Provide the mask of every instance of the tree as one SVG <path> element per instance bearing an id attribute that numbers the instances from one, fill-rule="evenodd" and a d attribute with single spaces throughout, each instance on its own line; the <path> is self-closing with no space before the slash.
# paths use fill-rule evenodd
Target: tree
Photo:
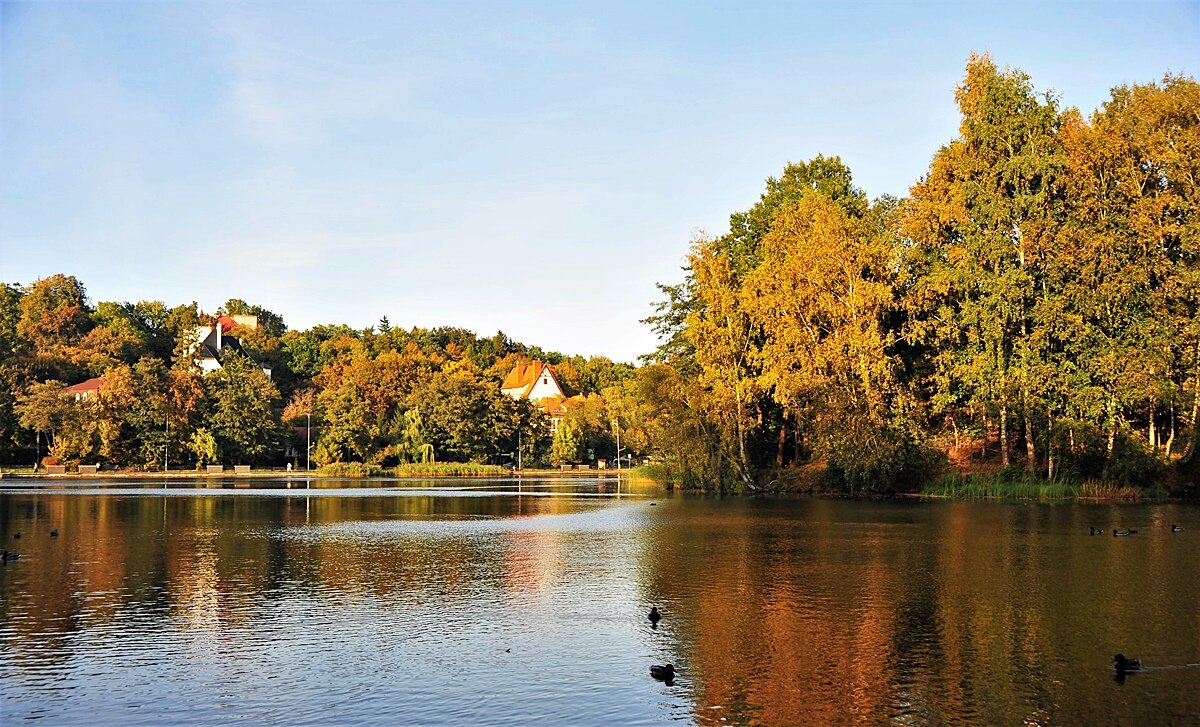
<path id="1" fill-rule="evenodd" d="M 582 460 L 581 453 L 582 436 L 577 424 L 570 420 L 563 420 L 554 433 L 551 454 L 551 459 L 554 464 L 561 464 L 578 462 Z"/>
<path id="2" fill-rule="evenodd" d="M 48 352 L 84 335 L 91 327 L 86 295 L 83 285 L 74 277 L 61 274 L 56 274 L 36 281 L 26 289 L 20 300 L 20 318 L 17 324 L 17 334 L 32 344 L 35 350 Z"/>
<path id="3" fill-rule="evenodd" d="M 252 463 L 261 459 L 279 445 L 281 433 L 275 408 L 279 398 L 277 389 L 259 368 L 251 361 L 241 356 L 229 355 L 223 359 L 221 368 L 205 376 L 203 380 L 206 396 L 211 405 L 205 423 L 218 443 L 218 450 L 224 461 L 247 462 Z"/>
<path id="4" fill-rule="evenodd" d="M 53 446 L 57 432 L 61 431 L 70 414 L 71 406 L 68 398 L 63 395 L 64 383 L 53 380 L 32 384 L 26 393 L 18 396 L 14 408 L 21 426 L 45 436 L 48 446 Z"/>
<path id="5" fill-rule="evenodd" d="M 963 117 L 958 138 L 938 151 L 927 177 L 913 188 L 904 226 L 911 240 L 910 264 L 916 273 L 909 299 L 913 321 L 910 335 L 938 350 L 936 384 L 946 404 L 997 413 L 1003 465 L 1008 465 L 1009 420 L 1015 409 L 1024 413 L 1028 469 L 1034 466 L 1034 411 L 1045 404 L 1033 366 L 1042 354 L 1030 329 L 1039 292 L 1043 290 L 1042 249 L 1051 242 L 1061 221 L 1061 178 L 1064 159 L 1058 135 L 1061 119 L 1053 96 L 1036 94 L 1027 75 L 1015 70 L 1000 71 L 988 56 L 972 55 L 956 98 Z"/>

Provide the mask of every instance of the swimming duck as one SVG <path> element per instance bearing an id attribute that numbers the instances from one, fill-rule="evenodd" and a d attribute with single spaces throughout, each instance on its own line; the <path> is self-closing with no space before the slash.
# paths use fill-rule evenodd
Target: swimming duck
<path id="1" fill-rule="evenodd" d="M 656 606 L 652 606 L 652 608 L 648 615 L 648 617 L 651 623 L 656 625 L 659 621 L 661 619 L 661 615 L 658 610 Z"/>
<path id="2" fill-rule="evenodd" d="M 1125 530 L 1113 529 L 1113 537 L 1120 537 L 1129 536 L 1137 534 L 1137 530 L 1133 529 Z"/>
<path id="3" fill-rule="evenodd" d="M 50 537 L 55 538 L 57 538 L 59 534 L 57 530 L 58 529 L 52 529 L 50 532 Z"/>
<path id="4" fill-rule="evenodd" d="M 1185 531 L 1184 527 L 1172 523 L 1171 531 L 1177 533 Z"/>
<path id="5" fill-rule="evenodd" d="M 659 680 L 668 681 L 672 681 L 675 675 L 675 670 L 672 664 L 669 663 L 665 665 L 652 665 L 649 670 L 652 677 Z"/>
<path id="6" fill-rule="evenodd" d="M 18 531 L 14 533 L 13 538 L 16 539 L 20 539 L 22 535 L 23 534 L 19 531 Z"/>
<path id="7" fill-rule="evenodd" d="M 1103 535 L 1107 533 L 1104 529 L 1095 527 L 1089 527 L 1089 535 Z"/>
<path id="8" fill-rule="evenodd" d="M 1134 658 L 1128 659 L 1122 654 L 1118 653 L 1113 658 L 1113 665 L 1115 670 L 1119 673 L 1124 673 L 1142 671 L 1142 665 L 1139 658 Z"/>
<path id="9" fill-rule="evenodd" d="M 2 559 L 4 562 L 17 560 L 21 554 L 17 553 L 4 550 L 2 555 Z"/>

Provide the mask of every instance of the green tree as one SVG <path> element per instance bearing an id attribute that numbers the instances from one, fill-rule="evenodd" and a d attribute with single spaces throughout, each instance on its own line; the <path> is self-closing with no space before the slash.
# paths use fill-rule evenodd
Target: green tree
<path id="1" fill-rule="evenodd" d="M 554 432 L 551 453 L 551 460 L 555 465 L 578 462 L 582 460 L 581 454 L 582 434 L 577 424 L 568 419 L 562 421 Z"/>
<path id="2" fill-rule="evenodd" d="M 275 409 L 279 400 L 278 391 L 262 371 L 251 361 L 241 356 L 229 355 L 224 358 L 221 368 L 205 376 L 203 380 L 206 398 L 210 403 L 210 409 L 206 418 L 207 427 L 215 438 L 223 461 L 238 463 L 254 463 L 275 452 L 282 440 L 278 417 Z"/>

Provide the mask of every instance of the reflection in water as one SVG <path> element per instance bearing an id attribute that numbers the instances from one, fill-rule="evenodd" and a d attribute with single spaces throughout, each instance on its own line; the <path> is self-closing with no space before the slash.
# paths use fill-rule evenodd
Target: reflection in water
<path id="1" fill-rule="evenodd" d="M 1108 662 L 1118 650 L 1157 666 L 1200 662 L 1200 602 L 1192 585 L 1200 574 L 1200 512 L 1180 505 L 1110 506 L 673 498 L 635 487 L 616 497 L 614 481 L 504 481 L 392 490 L 387 483 L 260 483 L 248 490 L 136 487 L 0 492 L 0 539 L 22 530 L 21 560 L 0 567 L 0 715 L 4 722 L 43 717 L 48 723 L 183 724 L 243 723 L 606 724 L 676 720 L 706 725 L 907 723 L 1074 724 L 1095 722 L 1200 723 L 1200 669 L 1161 670 L 1116 680 Z M 1145 535 L 1121 539 L 1087 537 L 1088 526 L 1136 527 Z M 650 678 L 649 665 L 670 663 L 678 670 L 672 685 Z M 657 629 L 646 616 L 652 604 L 662 610 Z"/>

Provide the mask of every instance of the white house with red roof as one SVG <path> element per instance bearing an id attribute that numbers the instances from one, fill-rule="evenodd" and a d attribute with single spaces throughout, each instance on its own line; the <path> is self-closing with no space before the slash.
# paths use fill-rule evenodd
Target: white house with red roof
<path id="1" fill-rule="evenodd" d="M 77 401 L 86 401 L 98 398 L 102 380 L 98 377 L 93 377 L 77 384 L 64 388 L 61 393 L 65 396 L 71 396 Z"/>
<path id="2" fill-rule="evenodd" d="M 256 330 L 258 326 L 257 317 L 252 315 L 222 315 L 215 318 L 212 324 L 198 326 L 195 330 L 195 347 L 194 352 L 197 364 L 202 372 L 206 373 L 220 369 L 224 358 L 229 355 L 240 355 L 250 358 L 237 338 L 227 334 L 236 327 L 241 327 Z M 263 366 L 262 371 L 270 378 L 271 368 Z"/>
<path id="3" fill-rule="evenodd" d="M 524 361 L 518 363 L 506 377 L 501 387 L 503 393 L 518 399 L 527 399 L 535 403 L 548 398 L 566 398 L 558 381 L 553 367 L 540 361 Z"/>
<path id="4" fill-rule="evenodd" d="M 519 361 L 505 378 L 501 386 L 502 392 L 516 399 L 527 399 L 536 405 L 550 418 L 552 430 L 556 430 L 558 425 L 566 415 L 567 411 L 579 402 L 578 397 L 566 397 L 552 366 L 542 361 Z"/>

